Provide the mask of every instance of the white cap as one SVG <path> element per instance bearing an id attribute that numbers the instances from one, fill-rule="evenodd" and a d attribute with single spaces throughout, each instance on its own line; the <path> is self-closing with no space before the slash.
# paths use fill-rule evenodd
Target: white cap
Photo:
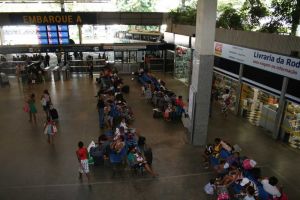
<path id="1" fill-rule="evenodd" d="M 243 178 L 240 184 L 242 187 L 243 187 L 251 181 L 247 178 Z"/>
<path id="2" fill-rule="evenodd" d="M 251 167 L 254 168 L 257 164 L 257 162 L 251 159 L 250 162 Z"/>
<path id="3" fill-rule="evenodd" d="M 229 167 L 229 163 L 226 162 L 224 165 L 224 169 L 228 169 Z"/>

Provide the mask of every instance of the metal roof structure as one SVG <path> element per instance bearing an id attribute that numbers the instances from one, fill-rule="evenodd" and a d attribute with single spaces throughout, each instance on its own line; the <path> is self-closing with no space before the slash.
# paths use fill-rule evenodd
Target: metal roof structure
<path id="1" fill-rule="evenodd" d="M 0 0 L 0 3 L 104 3 L 111 2 L 111 0 Z"/>

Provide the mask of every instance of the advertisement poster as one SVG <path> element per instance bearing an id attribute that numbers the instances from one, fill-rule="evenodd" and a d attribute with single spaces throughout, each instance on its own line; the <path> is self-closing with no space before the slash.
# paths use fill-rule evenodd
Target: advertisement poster
<path id="1" fill-rule="evenodd" d="M 294 79 L 300 80 L 300 59 L 267 52 L 251 49 L 235 46 L 217 42 L 215 42 L 215 55 L 220 57 L 251 66 L 267 71 L 274 73 Z"/>

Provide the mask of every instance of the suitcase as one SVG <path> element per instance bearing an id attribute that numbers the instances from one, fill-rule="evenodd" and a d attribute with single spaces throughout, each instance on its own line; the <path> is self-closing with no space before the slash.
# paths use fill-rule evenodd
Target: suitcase
<path id="1" fill-rule="evenodd" d="M 153 109 L 153 118 L 161 118 L 162 116 L 162 112 L 158 109 Z"/>
<path id="2" fill-rule="evenodd" d="M 117 93 L 119 94 L 116 94 L 115 99 L 118 101 L 123 101 L 123 95 L 121 93 Z"/>
<path id="3" fill-rule="evenodd" d="M 126 85 L 122 87 L 122 92 L 126 94 L 128 94 L 130 90 L 129 86 L 127 85 Z"/>
<path id="4" fill-rule="evenodd" d="M 53 109 L 50 109 L 50 115 L 52 120 L 57 120 L 59 118 L 57 110 L 55 108 L 51 108 Z"/>
<path id="5" fill-rule="evenodd" d="M 9 85 L 9 80 L 6 74 L 4 73 L 0 73 L 0 77 L 1 75 L 0 80 L 0 84 L 3 85 Z"/>

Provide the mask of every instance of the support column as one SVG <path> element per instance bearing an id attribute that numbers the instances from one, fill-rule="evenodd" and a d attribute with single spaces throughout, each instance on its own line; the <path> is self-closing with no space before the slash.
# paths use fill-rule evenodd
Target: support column
<path id="1" fill-rule="evenodd" d="M 236 100 L 235 111 L 235 115 L 239 115 L 240 111 L 240 102 L 242 90 L 242 82 L 243 72 L 244 64 L 240 64 L 239 74 L 239 78 L 238 89 L 236 92 Z"/>
<path id="2" fill-rule="evenodd" d="M 77 25 L 78 29 L 79 39 L 79 44 L 82 44 L 82 25 Z"/>
<path id="3" fill-rule="evenodd" d="M 3 45 L 4 41 L 4 35 L 3 28 L 4 27 L 0 26 L 0 38 L 1 42 L 0 40 L 1 47 Z"/>
<path id="4" fill-rule="evenodd" d="M 64 0 L 60 0 L 61 10 L 61 12 L 65 12 L 65 9 Z"/>
<path id="5" fill-rule="evenodd" d="M 164 75 L 166 73 L 166 69 L 167 57 L 167 50 L 163 50 L 163 69 Z"/>
<path id="6" fill-rule="evenodd" d="M 213 71 L 214 57 L 214 50 L 215 30 L 216 20 L 217 0 L 198 0 L 197 9 L 196 36 L 196 45 L 195 50 L 193 54 L 193 65 L 192 82 L 190 87 L 189 110 L 189 115 L 192 116 L 191 123 L 191 143 L 194 145 L 205 145 L 207 141 L 207 134 L 209 115 L 209 110 L 211 91 Z"/>
<path id="7" fill-rule="evenodd" d="M 288 84 L 289 78 L 285 77 L 284 78 L 282 86 L 280 98 L 279 102 L 279 106 L 277 110 L 275 121 L 274 126 L 275 124 L 274 128 L 273 135 L 272 135 L 274 139 L 278 139 L 280 136 L 280 134 L 281 126 L 284 114 L 285 102 L 285 97 Z"/>

